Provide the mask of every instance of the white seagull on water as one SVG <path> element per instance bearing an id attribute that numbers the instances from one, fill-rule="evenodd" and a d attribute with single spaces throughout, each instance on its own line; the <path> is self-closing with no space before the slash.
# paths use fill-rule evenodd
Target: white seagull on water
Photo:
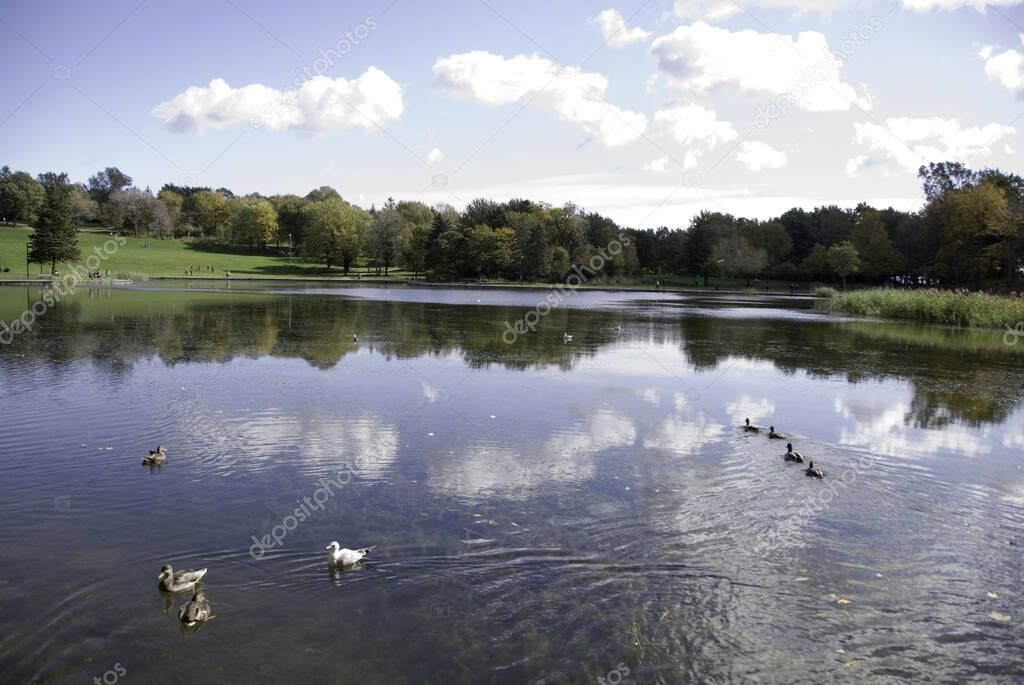
<path id="1" fill-rule="evenodd" d="M 329 550 L 328 561 L 331 566 L 340 567 L 351 567 L 360 561 L 370 552 L 377 547 L 373 546 L 354 550 L 346 548 L 341 548 L 340 544 L 336 541 L 332 541 L 325 549 Z"/>

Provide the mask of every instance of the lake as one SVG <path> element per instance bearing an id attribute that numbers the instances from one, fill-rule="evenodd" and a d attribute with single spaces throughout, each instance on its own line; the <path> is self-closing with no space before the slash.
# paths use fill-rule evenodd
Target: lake
<path id="1" fill-rule="evenodd" d="M 823 316 L 808 297 L 585 291 L 548 308 L 544 290 L 153 283 L 132 289 L 85 288 L 56 304 L 0 350 L 3 428 L 0 441 L 0 669 L 3 682 L 149 682 L 572 683 L 1017 681 L 1024 677 L 1024 343 L 1005 344 L 1002 334 Z M 194 632 L 180 630 L 176 611 L 187 595 L 161 596 L 155 578 L 165 562 L 178 569 L 209 568 L 203 586 L 217 617 Z M 827 474 L 820 482 L 784 460 L 785 442 L 739 429 L 744 419 L 782 431 Z M 325 546 L 334 539 L 349 547 L 377 546 L 361 567 L 340 573 L 327 569 Z M 42 295 L 34 288 L 0 287 L 0 320 L 12 321 Z M 140 458 L 160 443 L 169 453 L 164 467 L 142 467 Z"/>

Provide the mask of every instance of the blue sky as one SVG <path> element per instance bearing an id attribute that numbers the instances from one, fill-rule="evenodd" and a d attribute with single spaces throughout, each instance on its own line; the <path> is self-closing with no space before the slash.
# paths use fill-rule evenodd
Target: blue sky
<path id="1" fill-rule="evenodd" d="M 0 142 L 4 164 L 29 171 L 64 170 L 78 181 L 111 164 L 156 190 L 165 182 L 228 187 L 238 193 L 305 192 L 329 184 L 364 207 L 390 196 L 461 205 L 474 197 L 527 197 L 557 204 L 572 201 L 633 226 L 682 225 L 701 208 L 768 217 L 790 206 L 868 201 L 912 209 L 920 198 L 916 165 L 948 159 L 1024 172 L 1021 154 L 1024 125 L 1024 4 L 1016 0 L 811 0 L 596 2 L 412 2 L 310 2 L 299 5 L 243 0 L 171 3 L 134 1 L 97 3 L 8 2 L 0 6 L 0 57 L 3 61 Z"/>

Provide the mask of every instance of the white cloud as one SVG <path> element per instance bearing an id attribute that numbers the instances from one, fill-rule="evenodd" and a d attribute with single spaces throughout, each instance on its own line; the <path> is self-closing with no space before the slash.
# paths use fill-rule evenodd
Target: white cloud
<path id="1" fill-rule="evenodd" d="M 674 106 L 656 110 L 651 124 L 654 135 L 662 136 L 687 147 L 683 165 L 686 170 L 697 165 L 700 155 L 721 143 L 737 139 L 738 133 L 731 123 L 719 120 L 715 111 L 693 103 L 685 105 Z"/>
<path id="2" fill-rule="evenodd" d="M 741 146 L 736 158 L 752 171 L 756 172 L 765 169 L 773 169 L 785 166 L 788 160 L 786 154 L 762 142 L 756 141 L 744 141 Z"/>
<path id="3" fill-rule="evenodd" d="M 973 158 L 988 155 L 992 146 L 1003 138 L 1017 133 L 1012 127 L 994 123 L 983 126 L 963 127 L 957 119 L 936 117 L 924 118 L 899 117 L 886 119 L 884 124 L 854 123 L 856 142 L 867 147 L 867 154 L 858 155 L 847 162 L 846 172 L 853 175 L 868 166 L 880 166 L 886 169 L 901 172 L 913 172 L 923 164 L 948 160 L 970 163 Z"/>
<path id="4" fill-rule="evenodd" d="M 483 51 L 473 51 L 438 59 L 433 68 L 437 83 L 448 90 L 486 105 L 497 106 L 523 101 L 557 115 L 561 120 L 574 124 L 609 147 L 619 146 L 638 139 L 646 128 L 647 120 L 644 114 L 619 108 L 606 102 L 607 79 L 600 74 L 583 72 L 575 68 L 563 66 L 536 55 L 519 55 L 509 58 Z"/>
<path id="5" fill-rule="evenodd" d="M 427 155 L 426 160 L 428 165 L 432 166 L 444 158 L 444 154 L 439 148 L 435 147 Z"/>
<path id="6" fill-rule="evenodd" d="M 688 20 L 720 21 L 731 17 L 744 10 L 747 5 L 775 9 L 792 9 L 796 17 L 814 12 L 826 15 L 853 3 L 852 0 L 750 0 L 741 3 L 734 0 L 676 0 L 673 7 L 673 12 L 677 18 Z"/>
<path id="7" fill-rule="evenodd" d="M 276 131 L 289 130 L 317 134 L 352 128 L 360 128 L 371 131 L 388 121 L 398 119 L 404 110 L 402 88 L 385 73 L 374 67 L 369 67 L 360 77 L 350 80 L 341 77 L 333 79 L 318 74 L 294 89 L 279 90 L 257 83 L 235 89 L 222 79 L 212 79 L 208 86 L 194 86 L 155 107 L 150 113 L 173 131 L 202 131 L 246 123 Z"/>
<path id="8" fill-rule="evenodd" d="M 606 9 L 593 18 L 592 22 L 599 26 L 604 40 L 613 48 L 622 47 L 635 43 L 648 41 L 651 36 L 651 32 L 638 27 L 629 28 L 620 12 L 614 9 Z"/>
<path id="9" fill-rule="evenodd" d="M 741 6 L 729 0 L 675 0 L 673 7 L 673 13 L 677 18 L 689 21 L 697 20 L 716 21 L 728 18 L 742 10 Z"/>
<path id="10" fill-rule="evenodd" d="M 653 405 L 659 406 L 661 402 L 657 389 L 658 388 L 650 387 L 649 388 L 639 389 L 635 391 L 636 396 Z"/>
<path id="11" fill-rule="evenodd" d="M 1007 7 L 1020 4 L 1023 0 L 901 0 L 902 8 L 920 12 L 925 12 L 933 10 L 950 11 L 968 7 L 984 13 L 987 7 Z"/>
<path id="12" fill-rule="evenodd" d="M 809 210 L 826 203 L 853 210 L 862 200 L 873 206 L 893 207 L 911 212 L 921 204 L 916 184 L 908 183 L 909 189 L 902 193 L 886 185 L 876 194 L 846 195 L 824 194 L 810 189 L 800 193 L 756 194 L 746 187 L 718 186 L 705 183 L 697 187 L 679 187 L 679 180 L 671 175 L 658 176 L 644 175 L 633 180 L 613 171 L 603 173 L 523 176 L 481 182 L 466 186 L 460 197 L 486 197 L 501 202 L 524 196 L 559 207 L 569 202 L 606 215 L 622 225 L 643 228 L 655 228 L 661 225 L 684 226 L 702 210 L 727 211 L 737 216 L 765 219 L 778 216 L 794 206 Z M 427 205 L 454 202 L 451 193 L 444 188 L 430 188 L 418 196 Z M 360 205 L 383 204 L 394 191 L 384 190 L 366 196 Z M 416 188 L 409 194 L 416 194 L 421 188 Z"/>
<path id="13" fill-rule="evenodd" d="M 704 446 L 721 440 L 726 435 L 726 427 L 702 413 L 696 413 L 690 417 L 670 416 L 659 422 L 655 428 L 644 437 L 643 444 L 646 449 L 665 451 L 681 456 L 697 455 Z"/>
<path id="14" fill-rule="evenodd" d="M 991 453 L 992 441 L 986 437 L 991 431 L 991 427 L 983 429 L 983 439 L 979 439 L 977 431 L 960 424 L 952 424 L 942 429 L 919 429 L 908 427 L 906 418 L 910 413 L 910 407 L 900 401 L 888 407 L 858 406 L 838 396 L 834 403 L 836 412 L 852 422 L 854 426 L 841 426 L 839 444 L 866 448 L 873 454 L 893 455 L 902 458 L 928 457 L 944 452 L 970 457 L 980 457 Z"/>
<path id="15" fill-rule="evenodd" d="M 984 70 L 988 79 L 1001 85 L 1012 92 L 1024 95 L 1024 50 L 1019 51 L 1010 49 L 995 55 L 993 46 L 984 46 L 978 55 L 985 61 Z M 1019 36 L 1024 46 L 1024 33 Z"/>
<path id="16" fill-rule="evenodd" d="M 739 425 L 743 423 L 746 418 L 751 418 L 751 423 L 756 423 L 758 420 L 768 416 L 775 412 L 775 403 L 766 398 L 754 399 L 748 395 L 744 394 L 738 400 L 726 403 L 726 411 L 733 420 L 734 424 Z"/>
<path id="17" fill-rule="evenodd" d="M 664 156 L 651 161 L 643 166 L 643 170 L 659 173 L 668 173 L 669 169 L 670 160 L 668 156 Z"/>
<path id="18" fill-rule="evenodd" d="M 795 38 L 784 34 L 760 33 L 751 30 L 731 31 L 698 22 L 691 25 L 678 27 L 675 31 L 654 41 L 650 51 L 658 60 L 659 66 L 672 83 L 692 92 L 703 93 L 720 86 L 732 86 L 742 93 L 767 94 L 773 96 L 787 95 L 795 100 L 795 105 L 809 111 L 845 111 L 855 104 L 864 109 L 870 108 L 871 100 L 863 86 L 860 92 L 841 78 L 842 63 L 830 48 L 824 35 L 813 31 L 800 32 Z"/>
<path id="19" fill-rule="evenodd" d="M 748 0 L 744 3 L 733 0 L 674 0 L 673 13 L 677 18 L 690 21 L 701 20 L 714 22 L 730 18 L 748 7 L 776 9 L 792 9 L 795 17 L 815 12 L 827 16 L 836 11 L 859 3 L 854 0 Z M 901 0 L 902 8 L 920 12 L 939 10 L 948 11 L 968 7 L 984 12 L 987 7 L 1007 7 L 1019 4 L 1024 0 Z"/>

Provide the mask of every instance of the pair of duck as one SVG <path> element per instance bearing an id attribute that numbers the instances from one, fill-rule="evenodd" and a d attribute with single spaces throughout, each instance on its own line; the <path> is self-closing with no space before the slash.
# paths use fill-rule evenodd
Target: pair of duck
<path id="1" fill-rule="evenodd" d="M 787 445 L 787 451 L 784 456 L 785 460 L 800 463 L 805 463 L 804 456 L 793 450 L 793 446 L 790 441 Z M 809 460 L 805 471 L 805 475 L 820 479 L 824 479 L 824 474 L 819 468 L 815 467 L 813 460 Z M 749 418 L 745 418 L 744 431 L 758 433 L 763 429 L 750 423 Z M 769 427 L 768 437 L 771 439 L 786 439 L 786 436 L 776 431 L 773 425 Z"/>
<path id="2" fill-rule="evenodd" d="M 792 443 L 787 443 L 787 451 L 784 457 L 786 461 L 792 461 L 798 463 L 804 463 L 804 457 L 798 452 L 794 452 Z M 813 460 L 809 460 L 805 471 L 805 475 L 820 479 L 824 478 L 824 474 L 819 468 L 815 467 Z"/>
<path id="3" fill-rule="evenodd" d="M 215 618 L 209 601 L 201 589 L 200 582 L 207 573 L 207 569 L 193 570 L 174 572 L 170 565 L 164 565 L 158 578 L 160 591 L 173 593 L 192 590 L 192 598 L 181 606 L 178 615 L 180 622 L 187 628 L 192 628 L 211 619 Z"/>
<path id="4" fill-rule="evenodd" d="M 158 577 L 160 591 L 174 593 L 192 590 L 191 599 L 184 604 L 179 611 L 179 619 L 185 627 L 192 628 L 198 624 L 215 618 L 209 601 L 201 589 L 200 584 L 208 569 L 190 570 L 175 572 L 171 565 L 164 565 Z M 354 566 L 376 548 L 375 546 L 353 550 L 341 547 L 337 541 L 332 541 L 325 549 L 329 550 L 328 559 L 329 565 L 333 567 L 350 568 Z"/>
<path id="5" fill-rule="evenodd" d="M 750 419 L 746 418 L 743 428 L 746 432 L 759 433 L 763 430 L 761 427 L 751 424 Z M 769 427 L 768 436 L 771 439 L 784 439 L 787 437 L 776 431 L 773 425 Z"/>

